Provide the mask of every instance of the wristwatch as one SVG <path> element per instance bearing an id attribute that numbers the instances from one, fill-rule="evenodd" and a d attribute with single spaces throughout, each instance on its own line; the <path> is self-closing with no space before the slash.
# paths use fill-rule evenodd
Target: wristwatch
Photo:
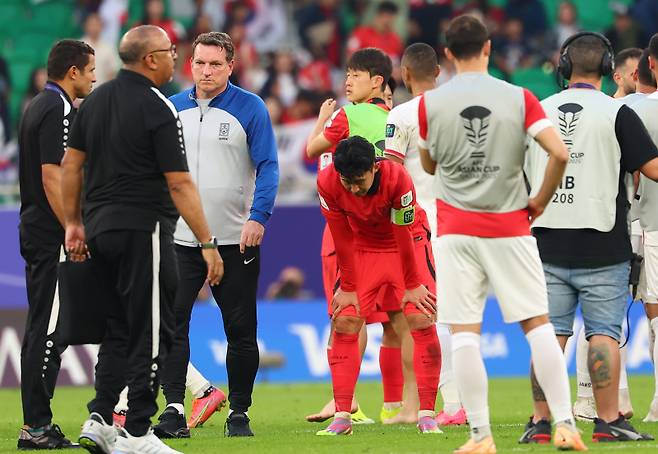
<path id="1" fill-rule="evenodd" d="M 200 243 L 199 246 L 202 249 L 214 249 L 218 247 L 218 242 L 216 237 L 212 236 L 210 241 L 205 243 Z"/>

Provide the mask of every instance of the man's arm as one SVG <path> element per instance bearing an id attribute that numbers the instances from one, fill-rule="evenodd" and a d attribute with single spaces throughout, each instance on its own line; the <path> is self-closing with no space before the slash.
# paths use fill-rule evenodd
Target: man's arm
<path id="1" fill-rule="evenodd" d="M 549 155 L 548 161 L 541 186 L 535 197 L 529 200 L 529 208 L 531 221 L 542 214 L 562 180 L 568 160 L 568 150 L 559 136 L 555 128 L 551 127 L 546 127 L 536 134 L 534 138 L 537 142 Z"/>
<path id="2" fill-rule="evenodd" d="M 406 156 L 406 153 L 409 148 L 409 144 L 410 138 L 407 130 L 402 122 L 398 119 L 399 115 L 399 110 L 397 107 L 389 112 L 385 132 L 385 147 L 384 154 L 386 158 L 396 163 L 403 164 Z"/>
<path id="3" fill-rule="evenodd" d="M 61 169 L 59 165 L 53 164 L 42 164 L 41 169 L 43 187 L 49 204 L 61 225 L 65 227 L 65 220 L 62 203 L 62 184 Z"/>
<path id="4" fill-rule="evenodd" d="M 658 182 L 658 150 L 650 135 L 644 122 L 655 121 L 655 118 L 648 118 L 645 114 L 641 119 L 634 110 L 624 105 L 619 109 L 615 124 L 615 132 L 622 154 L 621 162 L 624 170 L 631 173 L 639 170 L 645 177 Z"/>
<path id="5" fill-rule="evenodd" d="M 425 103 L 425 95 L 421 95 L 419 102 L 418 113 L 419 130 L 418 147 L 421 160 L 421 164 L 425 172 L 431 175 L 435 175 L 437 162 L 433 158 L 429 151 L 428 138 L 428 121 Z"/>
<path id="6" fill-rule="evenodd" d="M 330 98 L 324 101 L 322 105 L 315 125 L 307 139 L 307 147 L 306 149 L 308 158 L 314 158 L 318 157 L 323 153 L 330 149 L 337 142 L 332 142 L 325 134 L 325 124 L 334 116 L 332 121 L 336 119 L 334 111 L 336 106 L 336 101 Z M 333 125 L 333 124 L 328 127 L 330 135 L 337 131 L 337 129 L 342 125 Z M 332 139 L 334 139 L 332 134 Z"/>
<path id="7" fill-rule="evenodd" d="M 245 247 L 260 246 L 264 235 L 265 225 L 272 213 L 279 182 L 279 169 L 276 142 L 270 118 L 265 105 L 261 102 L 259 111 L 255 115 L 248 127 L 247 134 L 247 140 L 250 156 L 256 170 L 255 190 L 249 218 L 242 230 L 240 242 L 240 250 L 243 254 Z"/>
<path id="8" fill-rule="evenodd" d="M 81 196 L 83 172 L 83 168 L 86 158 L 86 154 L 79 150 L 69 147 L 67 150 L 61 163 L 61 200 L 66 232 L 65 235 L 65 247 L 69 254 L 69 258 L 73 261 L 85 261 L 87 253 L 86 239 L 81 217 Z"/>

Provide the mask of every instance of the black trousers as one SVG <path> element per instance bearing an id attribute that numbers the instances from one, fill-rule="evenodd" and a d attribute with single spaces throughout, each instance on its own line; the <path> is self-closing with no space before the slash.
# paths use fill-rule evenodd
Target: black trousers
<path id="1" fill-rule="evenodd" d="M 129 409 L 126 416 L 125 428 L 133 436 L 145 435 L 151 424 L 151 418 L 157 411 L 156 401 L 160 380 L 161 366 L 171 345 L 171 335 L 173 327 L 173 305 L 178 277 L 173 238 L 172 234 L 160 234 L 157 227 L 154 233 L 139 231 L 113 231 L 102 233 L 88 242 L 91 254 L 108 281 L 107 286 L 113 289 L 115 304 L 110 310 L 107 329 L 99 350 L 95 384 L 96 396 L 88 405 L 89 412 L 98 412 L 108 424 L 112 424 L 112 413 L 123 387 L 128 386 Z"/>
<path id="2" fill-rule="evenodd" d="M 21 352 L 21 394 L 24 424 L 37 428 L 51 423 L 52 413 L 50 406 L 60 366 L 60 354 L 63 349 L 57 342 L 55 329 L 58 312 L 58 299 L 56 302 L 57 269 L 61 245 L 47 245 L 21 231 L 20 238 L 21 253 L 26 263 L 25 269 L 28 303 L 28 312 Z"/>
<path id="3" fill-rule="evenodd" d="M 252 405 L 251 397 L 259 362 L 259 353 L 256 339 L 257 323 L 256 298 L 258 277 L 260 268 L 260 247 L 247 248 L 244 254 L 240 253 L 238 244 L 218 247 L 224 262 L 225 274 L 220 284 L 211 288 L 213 295 L 221 310 L 228 347 L 226 360 L 229 385 L 229 394 L 230 408 L 235 411 L 244 412 Z M 180 278 L 174 306 L 176 324 L 173 345 L 165 366 L 163 376 L 163 388 L 167 403 L 184 403 L 186 373 L 190 355 L 189 338 L 189 329 L 192 307 L 207 275 L 207 269 L 201 253 L 201 249 L 176 245 Z"/>

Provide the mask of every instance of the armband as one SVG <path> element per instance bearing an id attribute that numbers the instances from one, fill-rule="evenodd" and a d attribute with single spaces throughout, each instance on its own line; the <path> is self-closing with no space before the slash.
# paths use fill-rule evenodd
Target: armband
<path id="1" fill-rule="evenodd" d="M 396 225 L 401 226 L 405 226 L 413 224 L 415 217 L 415 205 L 409 205 L 411 206 L 404 207 L 400 209 L 391 208 L 391 222 Z"/>

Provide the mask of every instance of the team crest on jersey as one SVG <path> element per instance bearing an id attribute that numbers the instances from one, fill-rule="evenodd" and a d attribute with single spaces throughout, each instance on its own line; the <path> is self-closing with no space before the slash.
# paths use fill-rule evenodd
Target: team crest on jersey
<path id="1" fill-rule="evenodd" d="M 581 105 L 574 103 L 567 103 L 558 107 L 558 111 L 559 129 L 565 144 L 571 150 L 576 129 L 583 108 Z"/>
<path id="2" fill-rule="evenodd" d="M 394 137 L 395 132 L 395 128 L 396 128 L 394 124 L 387 124 L 386 127 L 385 132 L 385 136 L 386 138 L 390 138 Z"/>
<path id="3" fill-rule="evenodd" d="M 476 105 L 467 108 L 460 112 L 460 116 L 465 129 L 468 142 L 474 149 L 470 156 L 472 158 L 480 159 L 485 157 L 484 149 L 488 135 L 488 129 L 490 121 L 491 111 L 485 107 Z"/>
<path id="4" fill-rule="evenodd" d="M 230 124 L 228 123 L 220 123 L 219 132 L 219 136 L 220 140 L 227 140 L 229 136 L 230 128 Z"/>
<path id="5" fill-rule="evenodd" d="M 408 206 L 412 203 L 413 199 L 413 196 L 412 191 L 410 191 L 405 194 L 401 196 L 401 206 L 404 207 Z"/>

